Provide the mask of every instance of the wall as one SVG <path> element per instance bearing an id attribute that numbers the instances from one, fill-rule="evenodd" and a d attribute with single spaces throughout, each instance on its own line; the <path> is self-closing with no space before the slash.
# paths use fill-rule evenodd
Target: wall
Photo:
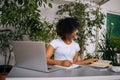
<path id="1" fill-rule="evenodd" d="M 120 14 L 120 0 L 110 0 L 110 1 L 106 3 L 101 6 L 104 12 L 109 12 L 117 14 Z"/>
<path id="2" fill-rule="evenodd" d="M 50 8 L 46 6 L 47 7 L 40 7 L 41 13 L 42 20 L 43 19 L 45 19 L 50 22 L 54 22 L 55 20 L 56 17 L 57 19 L 56 11 L 58 10 L 57 5 L 58 7 L 58 4 L 54 4 L 53 2 L 52 6 L 54 7 Z"/>

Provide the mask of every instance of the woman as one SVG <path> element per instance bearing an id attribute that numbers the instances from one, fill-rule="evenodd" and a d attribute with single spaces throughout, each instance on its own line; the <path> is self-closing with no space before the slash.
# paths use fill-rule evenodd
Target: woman
<path id="1" fill-rule="evenodd" d="M 79 26 L 79 24 L 77 20 L 73 18 L 69 18 L 71 17 L 67 18 L 59 20 L 59 21 L 56 26 L 56 30 L 57 34 L 60 38 L 52 40 L 47 48 L 46 53 L 47 63 L 51 65 L 58 65 L 68 67 L 72 65 L 73 64 L 79 64 L 77 65 L 83 64 L 87 64 L 92 63 L 98 60 L 96 59 L 91 59 L 78 61 L 78 52 L 80 51 L 80 47 L 79 47 L 78 43 L 77 43 L 72 39 L 76 38 L 77 29 Z M 50 58 L 54 55 L 54 60 Z"/>

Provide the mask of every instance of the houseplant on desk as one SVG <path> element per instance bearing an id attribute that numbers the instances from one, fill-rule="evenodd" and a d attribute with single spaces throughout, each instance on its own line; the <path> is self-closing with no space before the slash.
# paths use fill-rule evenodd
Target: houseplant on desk
<path id="1" fill-rule="evenodd" d="M 103 33 L 103 38 L 105 39 L 101 40 L 101 43 L 99 43 L 99 51 L 103 53 L 101 57 L 103 60 L 108 60 L 112 61 L 112 65 L 116 66 L 114 65 L 116 65 L 120 66 L 120 63 L 118 63 L 117 58 L 117 54 L 115 54 L 119 51 L 117 50 L 116 50 L 119 46 L 120 45 L 116 45 L 115 40 L 117 39 L 113 39 L 115 38 L 111 35 L 111 33 L 113 29 L 110 27 L 108 31 L 104 34 Z"/>
<path id="2" fill-rule="evenodd" d="M 118 56 L 117 54 L 118 60 L 118 64 L 120 67 L 120 28 L 118 27 L 113 27 L 113 31 L 111 32 L 115 33 L 111 36 L 113 41 L 117 46 L 116 51 L 117 49 L 117 52 Z M 120 22 L 119 23 L 120 25 Z"/>

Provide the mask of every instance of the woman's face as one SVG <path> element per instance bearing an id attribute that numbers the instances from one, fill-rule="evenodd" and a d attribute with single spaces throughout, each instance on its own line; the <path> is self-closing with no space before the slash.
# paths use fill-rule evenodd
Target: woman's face
<path id="1" fill-rule="evenodd" d="M 75 39 L 77 34 L 78 30 L 74 30 L 72 33 L 67 35 L 67 38 L 71 39 Z"/>

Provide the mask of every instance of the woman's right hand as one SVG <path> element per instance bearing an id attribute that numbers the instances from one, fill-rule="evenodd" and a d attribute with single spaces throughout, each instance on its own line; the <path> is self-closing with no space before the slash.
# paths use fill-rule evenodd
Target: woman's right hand
<path id="1" fill-rule="evenodd" d="M 68 67 L 72 65 L 72 62 L 68 60 L 64 60 L 61 62 L 61 66 L 63 66 Z"/>

